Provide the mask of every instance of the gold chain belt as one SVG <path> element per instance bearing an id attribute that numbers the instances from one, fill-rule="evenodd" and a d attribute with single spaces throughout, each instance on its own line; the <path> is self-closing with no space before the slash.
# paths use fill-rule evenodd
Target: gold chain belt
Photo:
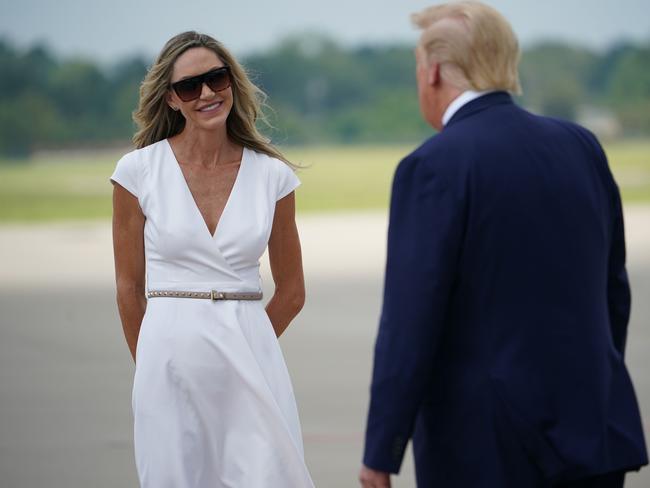
<path id="1" fill-rule="evenodd" d="M 214 290 L 206 292 L 182 291 L 160 290 L 154 290 L 147 293 L 148 298 L 164 297 L 181 298 L 208 299 L 215 301 L 220 300 L 261 300 L 263 296 L 262 292 L 221 292 Z"/>

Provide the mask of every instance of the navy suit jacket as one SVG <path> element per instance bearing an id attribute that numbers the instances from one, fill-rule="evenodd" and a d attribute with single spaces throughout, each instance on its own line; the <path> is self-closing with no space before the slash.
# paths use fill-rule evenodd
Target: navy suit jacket
<path id="1" fill-rule="evenodd" d="M 611 471 L 637 469 L 648 462 L 637 400 L 623 360 L 631 298 L 625 267 L 625 246 L 620 196 L 599 143 L 589 131 L 568 122 L 537 116 L 519 108 L 505 91 L 482 96 L 462 107 L 442 130 L 399 163 L 393 180 L 383 307 L 376 344 L 364 463 L 375 470 L 398 473 L 408 440 L 412 438 L 419 487 L 500 488 L 534 487 L 543 482 L 576 479 Z"/>

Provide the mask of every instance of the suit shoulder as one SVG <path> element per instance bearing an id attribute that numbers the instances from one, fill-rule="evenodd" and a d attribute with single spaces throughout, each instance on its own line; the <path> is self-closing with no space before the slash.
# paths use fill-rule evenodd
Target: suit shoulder
<path id="1" fill-rule="evenodd" d="M 468 137 L 468 133 L 465 131 L 454 130 L 455 126 L 445 129 L 425 141 L 407 157 L 421 161 L 425 164 L 435 166 L 441 169 L 445 166 L 450 166 L 457 165 L 459 161 L 465 159 L 473 153 L 473 144 L 468 144 L 472 140 L 476 140 L 480 132 L 474 132 L 472 137 Z"/>
<path id="2" fill-rule="evenodd" d="M 432 136 L 425 141 L 402 160 L 405 165 L 412 165 L 420 162 L 424 164 L 434 164 L 442 162 L 440 155 L 455 151 L 459 148 L 455 143 L 454 138 L 451 138 L 443 131 Z"/>
<path id="3" fill-rule="evenodd" d="M 463 145 L 449 137 L 443 131 L 429 138 L 413 151 L 401 160 L 395 172 L 395 180 L 411 177 L 430 175 L 434 174 L 438 177 L 447 178 L 452 178 L 467 169 L 469 160 L 467 150 L 463 150 Z"/>
<path id="4" fill-rule="evenodd" d="M 591 147 L 599 155 L 604 153 L 601 145 L 596 136 L 588 129 L 574 122 L 563 119 L 539 115 L 535 115 L 538 121 L 553 130 L 560 131 L 571 137 L 578 142 Z"/>
<path id="5" fill-rule="evenodd" d="M 396 169 L 395 176 L 396 178 L 404 174 L 413 172 L 423 161 L 427 161 L 432 155 L 430 143 L 434 138 L 435 136 L 428 139 L 401 160 Z"/>

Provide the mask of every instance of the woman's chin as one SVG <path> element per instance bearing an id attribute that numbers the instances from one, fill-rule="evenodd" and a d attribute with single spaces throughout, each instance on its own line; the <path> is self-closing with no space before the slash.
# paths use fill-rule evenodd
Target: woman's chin
<path id="1" fill-rule="evenodd" d="M 204 118 L 194 119 L 192 125 L 196 128 L 200 130 L 214 131 L 224 129 L 227 119 L 227 114 L 218 114 L 214 116 L 209 118 Z"/>

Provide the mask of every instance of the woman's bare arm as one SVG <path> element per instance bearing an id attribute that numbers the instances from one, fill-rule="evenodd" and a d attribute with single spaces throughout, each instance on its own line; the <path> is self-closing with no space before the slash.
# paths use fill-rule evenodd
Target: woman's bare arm
<path id="1" fill-rule="evenodd" d="M 135 362 L 137 341 L 141 323 L 146 309 L 145 286 L 144 229 L 145 218 L 139 205 L 137 198 L 118 184 L 114 184 L 113 199 L 113 239 L 117 295 L 117 302 L 126 341 L 132 356 Z"/>
<path id="2" fill-rule="evenodd" d="M 272 229 L 268 246 L 271 272 L 275 285 L 275 293 L 267 305 L 266 310 L 278 338 L 303 307 L 305 299 L 305 291 L 300 242 L 295 220 L 295 197 L 293 192 L 277 201 Z"/>

